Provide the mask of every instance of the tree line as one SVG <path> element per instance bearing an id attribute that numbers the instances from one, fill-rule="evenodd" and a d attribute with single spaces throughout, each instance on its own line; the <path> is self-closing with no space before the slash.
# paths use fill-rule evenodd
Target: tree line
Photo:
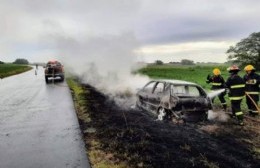
<path id="1" fill-rule="evenodd" d="M 189 65 L 195 65 L 194 61 L 187 59 L 182 59 L 181 62 L 173 62 L 175 63 L 171 62 L 169 62 L 174 64 Z M 163 65 L 164 63 L 164 62 L 160 60 L 156 60 L 155 63 L 157 65 Z"/>
<path id="2" fill-rule="evenodd" d="M 16 59 L 13 63 L 14 64 L 19 64 L 28 65 L 29 63 L 29 61 L 27 59 L 20 58 Z M 6 62 L 0 61 L 0 64 L 4 64 Z"/>

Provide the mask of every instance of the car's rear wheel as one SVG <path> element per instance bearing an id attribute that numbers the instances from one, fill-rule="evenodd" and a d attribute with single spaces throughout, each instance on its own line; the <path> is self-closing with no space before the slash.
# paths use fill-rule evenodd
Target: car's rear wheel
<path id="1" fill-rule="evenodd" d="M 158 120 L 162 121 L 165 120 L 167 112 L 166 114 L 166 112 L 165 108 L 161 107 L 158 109 Z"/>

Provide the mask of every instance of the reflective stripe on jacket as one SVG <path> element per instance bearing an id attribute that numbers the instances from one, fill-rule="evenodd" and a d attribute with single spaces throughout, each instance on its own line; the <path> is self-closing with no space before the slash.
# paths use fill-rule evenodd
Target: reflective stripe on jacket
<path id="1" fill-rule="evenodd" d="M 221 86 L 223 84 L 221 83 L 212 83 L 213 86 Z"/>
<path id="2" fill-rule="evenodd" d="M 229 97 L 230 100 L 241 100 L 246 96 L 241 96 L 239 97 Z"/>
<path id="3" fill-rule="evenodd" d="M 243 79 L 239 76 L 236 74 L 232 74 L 227 80 L 226 85 L 229 89 L 230 90 L 229 95 L 230 100 L 239 100 L 243 99 L 243 98 L 245 94 L 245 83 Z"/>
<path id="4" fill-rule="evenodd" d="M 215 75 L 211 77 L 206 78 L 208 79 L 207 80 L 210 84 L 211 82 L 212 87 L 211 88 L 212 90 L 217 89 L 221 89 L 225 87 L 225 82 L 224 78 L 220 75 L 216 76 Z"/>

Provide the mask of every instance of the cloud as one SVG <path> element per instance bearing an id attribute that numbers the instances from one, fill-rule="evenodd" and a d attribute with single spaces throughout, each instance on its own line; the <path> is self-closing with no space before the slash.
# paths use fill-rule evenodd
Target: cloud
<path id="1" fill-rule="evenodd" d="M 0 43 L 1 45 L 0 58 L 12 58 L 21 54 L 34 61 L 38 58 L 34 55 L 41 55 L 41 60 L 45 60 L 43 54 L 46 53 L 46 59 L 56 54 L 57 50 L 52 37 L 61 35 L 74 38 L 80 41 L 91 39 L 96 37 L 119 36 L 126 33 L 132 33 L 140 45 L 146 46 L 154 44 L 158 45 L 203 42 L 210 41 L 214 42 L 225 41 L 238 41 L 242 38 L 246 37 L 253 32 L 259 31 L 260 24 L 258 20 L 260 8 L 260 2 L 256 0 L 231 0 L 227 1 L 221 0 L 216 1 L 200 0 L 196 0 L 192 1 L 188 0 L 179 1 L 173 0 L 153 1 L 149 0 L 109 0 L 98 0 L 94 1 L 90 0 L 64 1 L 60 0 L 2 0 L 0 6 Z M 25 45 L 25 50 L 20 47 Z"/>
<path id="2" fill-rule="evenodd" d="M 226 58 L 225 53 L 228 48 L 226 47 L 229 46 L 234 45 L 234 42 L 230 41 L 230 42 L 221 41 L 219 42 L 206 41 L 202 42 L 194 42 L 184 43 L 174 44 L 176 43 L 161 45 L 149 45 L 145 47 L 142 47 L 137 50 L 136 51 L 137 54 L 140 53 L 142 59 L 146 62 L 153 62 L 156 60 L 161 60 L 166 63 L 171 62 L 178 62 L 182 60 L 183 59 L 187 59 L 192 60 L 196 62 L 219 62 L 219 63 L 227 61 Z"/>
<path id="3" fill-rule="evenodd" d="M 0 16 L 0 34 L 2 38 L 0 42 L 5 50 L 0 51 L 0 55 L 9 55 L 9 58 L 19 55 L 24 56 L 34 61 L 38 60 L 35 56 L 37 50 L 41 56 L 44 53 L 51 53 L 54 58 L 57 49 L 52 37 L 61 35 L 65 37 L 72 37 L 79 40 L 91 39 L 95 37 L 110 35 L 120 36 L 126 32 L 133 32 L 133 24 L 138 6 L 137 1 L 123 1 L 113 0 L 108 3 L 105 1 L 90 1 L 80 0 L 76 2 L 68 1 L 55 1 L 51 0 L 41 1 L 37 0 L 33 1 L 23 0 L 10 0 L 0 4 Z M 10 52 L 6 52 L 6 50 L 10 50 Z M 53 50 L 53 53 L 48 51 Z M 46 58 L 51 56 L 49 54 Z M 27 56 L 24 53 L 27 52 Z"/>
<path id="4" fill-rule="evenodd" d="M 137 33 L 141 40 L 146 44 L 159 44 L 175 42 L 175 43 L 182 42 L 196 41 L 232 39 L 237 40 L 248 35 L 259 28 L 260 24 L 255 21 L 258 20 L 260 2 L 254 1 L 213 1 L 201 0 L 189 1 L 185 0 L 183 1 L 161 1 L 161 3 L 152 4 L 148 7 L 144 5 L 143 10 L 144 11 L 143 18 L 144 24 L 139 27 Z"/>

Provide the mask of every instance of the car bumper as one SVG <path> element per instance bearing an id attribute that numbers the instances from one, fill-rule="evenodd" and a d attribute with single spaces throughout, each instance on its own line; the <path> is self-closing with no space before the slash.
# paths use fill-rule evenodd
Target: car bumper
<path id="1" fill-rule="evenodd" d="M 64 74 L 45 74 L 45 77 L 64 77 Z"/>

